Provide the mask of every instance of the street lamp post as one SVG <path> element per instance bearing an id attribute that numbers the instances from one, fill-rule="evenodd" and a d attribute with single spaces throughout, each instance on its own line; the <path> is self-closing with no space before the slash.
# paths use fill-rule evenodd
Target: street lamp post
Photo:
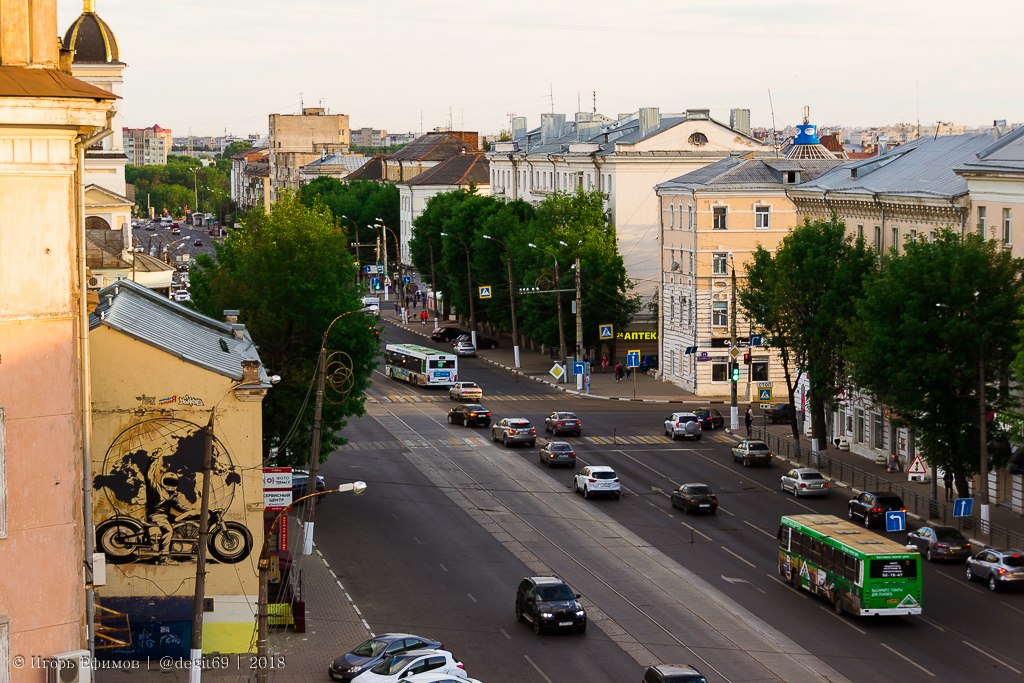
<path id="1" fill-rule="evenodd" d="M 437 291 L 435 277 L 434 253 L 433 251 L 432 240 L 428 240 L 428 246 L 430 259 L 431 275 L 431 293 L 434 304 L 434 325 L 436 328 L 439 324 L 439 314 L 437 296 Z"/>
<path id="2" fill-rule="evenodd" d="M 481 236 L 485 239 L 496 241 L 505 249 L 511 313 L 514 357 L 514 366 L 517 370 L 521 367 L 520 358 L 520 352 L 515 302 L 513 277 L 510 252 L 506 243 L 491 236 L 485 234 Z"/>
<path id="3" fill-rule="evenodd" d="M 358 283 L 361 278 L 362 268 L 360 253 L 360 243 L 357 225 L 355 221 L 345 215 L 341 215 L 341 218 L 352 224 L 354 243 L 356 250 L 357 269 L 356 272 L 356 282 Z"/>
<path id="4" fill-rule="evenodd" d="M 463 244 L 465 251 L 467 266 L 468 298 L 469 300 L 470 325 L 471 339 L 474 348 L 477 344 L 477 332 L 474 303 L 472 274 L 470 250 L 467 242 L 460 237 L 444 232 L 440 232 L 441 237 L 451 237 L 458 240 Z"/>
<path id="5" fill-rule="evenodd" d="M 736 268 L 734 254 L 730 251 L 728 256 L 732 265 L 731 274 L 731 342 L 730 353 L 731 359 L 730 370 L 738 368 L 737 339 L 737 293 Z M 729 378 L 731 386 L 730 399 L 730 418 L 731 430 L 737 431 L 739 427 L 738 406 L 738 379 L 734 376 Z"/>
<path id="6" fill-rule="evenodd" d="M 559 335 L 560 359 L 563 364 L 566 358 L 566 349 L 562 305 L 560 287 L 560 279 L 558 259 L 555 253 L 546 249 L 542 248 L 531 242 L 527 245 L 532 248 L 537 249 L 551 255 L 554 261 L 554 278 L 555 276 L 554 290 L 556 294 Z M 567 246 L 565 242 L 559 240 L 559 244 Z"/>

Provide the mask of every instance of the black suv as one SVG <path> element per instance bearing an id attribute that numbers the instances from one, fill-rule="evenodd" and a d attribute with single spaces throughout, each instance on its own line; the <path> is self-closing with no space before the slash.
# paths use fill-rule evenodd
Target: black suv
<path id="1" fill-rule="evenodd" d="M 696 669 L 691 666 L 683 665 L 670 665 L 662 664 L 648 667 L 641 683 L 706 683 L 705 677 Z"/>
<path id="2" fill-rule="evenodd" d="M 765 414 L 769 421 L 774 424 L 787 423 L 791 423 L 794 412 L 792 404 L 777 404 L 772 408 L 766 409 Z"/>
<path id="3" fill-rule="evenodd" d="M 440 342 L 453 342 L 457 337 L 468 334 L 470 333 L 457 327 L 447 327 L 443 326 L 434 328 L 430 336 L 433 341 Z"/>
<path id="4" fill-rule="evenodd" d="M 902 511 L 906 510 L 902 500 L 898 495 L 890 492 L 864 492 L 848 502 L 848 516 L 849 520 L 861 519 L 865 527 L 878 526 L 885 526 L 885 512 L 898 510 Z"/>
<path id="5" fill-rule="evenodd" d="M 580 595 L 576 593 L 561 579 L 555 576 L 524 577 L 517 588 L 515 612 L 518 621 L 527 621 L 531 623 L 535 633 L 539 634 L 546 629 L 573 629 L 581 634 L 585 632 L 587 623 L 585 611 L 578 601 Z"/>

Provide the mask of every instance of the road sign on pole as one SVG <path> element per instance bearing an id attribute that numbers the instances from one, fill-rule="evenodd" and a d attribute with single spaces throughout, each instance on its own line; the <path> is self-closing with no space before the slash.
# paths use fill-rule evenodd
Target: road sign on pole
<path id="1" fill-rule="evenodd" d="M 894 510 L 885 512 L 886 530 L 888 532 L 901 532 L 906 530 L 906 515 L 905 511 L 899 510 Z"/>
<path id="2" fill-rule="evenodd" d="M 772 400 L 772 387 L 766 388 L 758 388 L 758 401 L 765 403 L 770 403 Z"/>
<path id="3" fill-rule="evenodd" d="M 614 326 L 611 324 L 603 324 L 599 326 L 599 337 L 601 340 L 612 339 L 614 338 Z"/>
<path id="4" fill-rule="evenodd" d="M 640 350 L 627 350 L 626 365 L 627 368 L 638 368 L 640 364 Z"/>
<path id="5" fill-rule="evenodd" d="M 561 381 L 561 379 L 566 373 L 564 366 L 556 362 L 549 371 L 549 374 L 553 376 L 557 381 Z"/>
<path id="6" fill-rule="evenodd" d="M 968 517 L 972 516 L 974 498 L 958 498 L 954 500 L 953 513 L 953 517 Z"/>
<path id="7" fill-rule="evenodd" d="M 478 288 L 479 292 L 479 299 L 488 299 L 492 298 L 492 290 L 491 286 L 481 286 Z"/>

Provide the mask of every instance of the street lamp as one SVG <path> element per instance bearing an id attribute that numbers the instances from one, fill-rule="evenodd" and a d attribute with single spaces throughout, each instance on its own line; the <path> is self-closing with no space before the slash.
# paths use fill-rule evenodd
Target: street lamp
<path id="1" fill-rule="evenodd" d="M 733 251 L 727 253 L 732 266 L 731 271 L 731 341 L 730 354 L 731 358 L 730 367 L 731 374 L 730 381 L 731 388 L 730 395 L 730 419 L 731 429 L 734 433 L 739 429 L 738 406 L 738 375 L 737 323 L 737 295 L 736 266 Z"/>
<path id="2" fill-rule="evenodd" d="M 511 312 L 514 358 L 514 366 L 517 370 L 521 367 L 520 358 L 520 352 L 515 303 L 513 278 L 510 252 L 506 243 L 489 235 L 483 234 L 482 238 L 498 242 L 505 249 Z"/>
<path id="3" fill-rule="evenodd" d="M 476 323 L 473 292 L 472 271 L 471 264 L 470 251 L 468 243 L 460 237 L 444 232 L 440 232 L 441 237 L 450 237 L 457 240 L 463 244 L 465 251 L 467 267 L 468 296 L 469 300 L 470 324 L 471 340 L 475 348 L 477 344 Z"/>
<path id="4" fill-rule="evenodd" d="M 380 218 L 375 218 L 376 222 L 373 227 L 379 227 L 382 231 L 384 244 L 385 264 L 385 270 L 388 270 L 387 255 L 387 236 L 389 232 L 395 241 L 395 250 L 396 270 L 397 270 L 395 287 L 403 312 L 406 306 L 405 288 L 402 282 L 403 270 L 400 243 L 397 234 L 391 229 L 386 226 Z M 385 298 L 387 298 L 387 287 L 385 290 Z"/>
<path id="5" fill-rule="evenodd" d="M 345 215 L 339 216 L 350 223 L 353 229 L 353 237 L 354 241 L 353 243 L 356 249 L 357 270 L 356 271 L 356 280 L 357 284 L 361 280 L 362 266 L 360 252 L 360 245 L 357 225 L 355 221 Z"/>
<path id="6" fill-rule="evenodd" d="M 553 290 L 556 294 L 559 335 L 560 359 L 564 364 L 566 356 L 566 350 L 562 307 L 560 285 L 559 267 L 557 255 L 553 252 L 543 248 L 531 242 L 527 246 L 542 251 L 552 256 L 554 263 L 554 273 L 555 281 Z M 559 240 L 560 245 L 569 246 L 564 242 Z"/>

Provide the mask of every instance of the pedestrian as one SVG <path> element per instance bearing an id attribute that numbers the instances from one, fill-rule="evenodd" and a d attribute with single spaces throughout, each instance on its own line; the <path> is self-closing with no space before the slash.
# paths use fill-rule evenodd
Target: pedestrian
<path id="1" fill-rule="evenodd" d="M 747 436 L 750 437 L 752 433 L 753 414 L 752 409 L 748 406 L 745 416 L 744 420 Z"/>
<path id="2" fill-rule="evenodd" d="M 586 394 L 590 395 L 591 384 L 590 375 L 585 373 L 584 378 L 584 383 Z"/>
<path id="3" fill-rule="evenodd" d="M 608 358 L 607 353 L 604 353 L 601 362 L 602 372 L 606 372 L 609 362 Z"/>
<path id="4" fill-rule="evenodd" d="M 426 310 L 422 310 L 420 314 L 421 324 L 425 326 L 428 316 L 428 314 Z"/>
<path id="5" fill-rule="evenodd" d="M 902 471 L 901 464 L 897 455 L 894 451 L 890 456 L 888 461 L 887 470 L 889 472 L 897 472 Z"/>
<path id="6" fill-rule="evenodd" d="M 396 317 L 400 317 L 401 308 L 400 303 L 396 301 L 394 305 L 395 313 Z"/>
<path id="7" fill-rule="evenodd" d="M 625 369 L 625 378 L 628 382 L 632 377 L 633 369 L 632 367 L 627 365 Z"/>
<path id="8" fill-rule="evenodd" d="M 623 372 L 622 368 L 621 363 L 617 363 L 614 367 L 614 374 L 616 383 L 620 382 L 622 378 Z"/>
<path id="9" fill-rule="evenodd" d="M 943 481 L 945 489 L 945 499 L 947 502 L 953 500 L 953 484 L 954 478 L 951 471 L 946 469 L 943 476 Z"/>

